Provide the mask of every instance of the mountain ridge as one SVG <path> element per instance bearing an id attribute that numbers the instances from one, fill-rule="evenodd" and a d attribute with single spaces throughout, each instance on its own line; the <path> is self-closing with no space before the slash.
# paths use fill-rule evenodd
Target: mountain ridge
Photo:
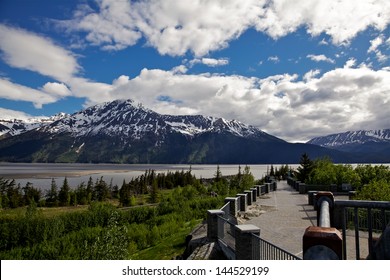
<path id="1" fill-rule="evenodd" d="M 329 156 L 336 162 L 355 162 L 360 159 L 349 153 L 303 143 L 290 143 L 269 134 L 253 126 L 234 120 L 198 115 L 166 115 L 160 114 L 130 100 L 117 100 L 95 105 L 70 115 L 66 115 L 22 133 L 0 140 L 0 160 L 4 161 L 29 162 L 60 162 L 127 163 L 261 163 L 296 163 L 304 152 L 308 152 L 312 158 Z"/>
<path id="2" fill-rule="evenodd" d="M 373 162 L 377 161 L 382 162 L 390 162 L 390 129 L 379 129 L 377 130 L 363 130 L 349 131 L 341 133 L 332 134 L 311 139 L 306 143 L 312 144 L 345 152 L 357 154 L 365 158 L 369 162 Z"/>
<path id="3" fill-rule="evenodd" d="M 307 143 L 312 144 L 319 145 L 325 147 L 335 147 L 345 145 L 353 144 L 358 143 L 356 144 L 361 144 L 369 142 L 390 142 L 390 129 L 379 129 L 377 130 L 362 130 L 350 131 L 339 133 L 332 134 L 324 136 L 316 137 L 308 141 Z"/>

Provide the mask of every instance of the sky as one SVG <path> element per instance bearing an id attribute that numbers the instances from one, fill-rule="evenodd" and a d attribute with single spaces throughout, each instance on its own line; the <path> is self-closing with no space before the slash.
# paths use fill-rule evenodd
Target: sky
<path id="1" fill-rule="evenodd" d="M 390 1 L 386 0 L 146 0 L 0 0 L 0 119 L 15 118 L 24 119 L 34 116 L 50 116 L 60 112 L 73 113 L 95 104 L 120 99 L 131 99 L 159 113 L 178 115 L 204 115 L 239 120 L 290 142 L 303 142 L 317 136 L 362 129 L 390 129 Z"/>

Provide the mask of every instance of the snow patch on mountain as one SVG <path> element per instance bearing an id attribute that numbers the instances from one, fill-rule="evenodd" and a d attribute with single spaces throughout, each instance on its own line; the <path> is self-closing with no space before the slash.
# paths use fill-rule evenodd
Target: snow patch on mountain
<path id="1" fill-rule="evenodd" d="M 54 122 L 49 125 L 38 128 L 38 130 L 55 134 L 68 133 L 75 137 L 80 137 L 100 135 L 128 137 L 134 139 L 141 139 L 147 135 L 153 135 L 163 140 L 167 133 L 179 133 L 188 137 L 193 137 L 202 133 L 213 132 L 225 132 L 242 137 L 249 137 L 266 136 L 266 133 L 252 126 L 244 124 L 238 121 L 199 115 L 191 116 L 184 116 L 162 115 L 149 109 L 145 108 L 140 104 L 136 104 L 131 100 L 116 100 L 116 101 L 99 104 L 78 112 Z"/>
<path id="2" fill-rule="evenodd" d="M 384 129 L 380 130 L 365 130 L 351 131 L 319 137 L 314 138 L 306 143 L 318 145 L 325 147 L 337 147 L 345 145 L 356 144 L 363 144 L 369 142 L 390 142 L 390 129 Z"/>
<path id="3" fill-rule="evenodd" d="M 55 115 L 50 117 L 36 117 L 24 119 L 0 119 L 0 137 L 6 137 L 18 135 L 25 132 L 47 125 L 66 117 L 70 115 L 63 113 L 59 113 Z"/>

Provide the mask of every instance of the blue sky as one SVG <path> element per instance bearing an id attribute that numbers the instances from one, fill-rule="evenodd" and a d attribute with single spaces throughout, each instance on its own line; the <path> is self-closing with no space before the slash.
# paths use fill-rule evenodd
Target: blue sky
<path id="1" fill-rule="evenodd" d="M 221 0 L 200 1 L 146 0 L 135 1 L 119 0 L 78 1 L 72 0 L 0 0 L 0 119 L 53 115 L 59 112 L 71 113 L 97 103 L 126 98 L 130 98 L 160 113 L 173 114 L 201 114 L 240 120 L 289 141 L 306 141 L 312 137 L 349 130 L 390 128 L 390 2 L 386 0 L 344 0 L 340 1 L 322 0 L 225 1 Z"/>

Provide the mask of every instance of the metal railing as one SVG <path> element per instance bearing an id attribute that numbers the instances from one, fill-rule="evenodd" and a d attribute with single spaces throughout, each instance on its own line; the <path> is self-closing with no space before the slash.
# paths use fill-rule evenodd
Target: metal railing
<path id="1" fill-rule="evenodd" d="M 224 213 L 223 218 L 229 222 L 236 225 L 237 223 L 237 219 L 236 217 L 231 215 L 230 212 L 230 202 L 228 202 L 219 210 L 222 210 Z"/>
<path id="2" fill-rule="evenodd" d="M 369 255 L 373 254 L 374 247 L 373 236 L 373 232 L 378 231 L 383 232 L 390 221 L 390 202 L 378 201 L 362 201 L 354 200 L 350 201 L 340 200 L 335 202 L 335 206 L 341 208 L 342 220 L 343 251 L 343 258 L 347 260 L 346 233 L 347 227 L 353 227 L 355 232 L 356 259 L 360 259 L 360 253 L 359 230 L 364 230 L 368 232 L 368 243 Z"/>
<path id="3" fill-rule="evenodd" d="M 255 260 L 300 260 L 302 259 L 296 256 L 297 255 L 292 254 L 281 248 L 259 237 L 258 235 L 252 234 L 252 259 Z"/>
<path id="4" fill-rule="evenodd" d="M 235 249 L 235 229 L 234 231 L 235 224 L 231 222 L 229 222 L 229 220 L 219 216 L 218 219 L 218 239 L 224 243 L 227 247 L 234 251 Z"/>

